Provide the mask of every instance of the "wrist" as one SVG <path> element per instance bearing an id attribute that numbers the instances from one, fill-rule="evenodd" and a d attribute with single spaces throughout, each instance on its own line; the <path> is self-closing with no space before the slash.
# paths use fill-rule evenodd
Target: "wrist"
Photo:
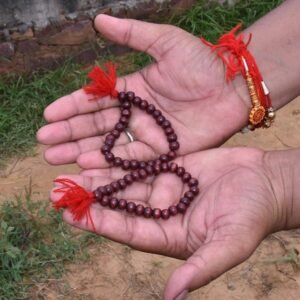
<path id="1" fill-rule="evenodd" d="M 298 57 L 300 45 L 300 35 L 297 29 L 300 25 L 299 10 L 299 0 L 290 0 L 285 2 L 280 6 L 252 25 L 243 32 L 246 41 L 251 32 L 253 38 L 248 46 L 248 49 L 255 59 L 258 67 L 263 78 L 270 91 L 270 96 L 272 101 L 272 105 L 276 110 L 283 106 L 295 98 L 300 95 L 300 87 L 299 83 L 300 73 L 300 62 Z M 236 92 L 249 111 L 251 107 L 251 102 L 245 81 L 242 76 L 237 76 L 234 81 L 234 85 Z"/>
<path id="2" fill-rule="evenodd" d="M 273 227 L 273 231 L 285 230 L 300 227 L 300 153 L 300 149 L 295 149 L 293 150 L 275 151 L 265 152 L 264 159 L 265 167 L 272 191 L 274 196 L 274 200 L 279 213 L 277 213 L 278 217 Z"/>

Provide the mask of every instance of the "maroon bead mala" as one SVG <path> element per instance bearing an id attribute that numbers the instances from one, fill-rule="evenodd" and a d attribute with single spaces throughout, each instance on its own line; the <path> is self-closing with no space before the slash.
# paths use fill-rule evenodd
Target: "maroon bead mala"
<path id="1" fill-rule="evenodd" d="M 147 218 L 161 219 L 166 220 L 171 216 L 176 216 L 178 213 L 183 214 L 195 197 L 199 193 L 198 180 L 194 178 L 182 167 L 171 161 L 176 157 L 176 152 L 180 146 L 173 128 L 171 124 L 155 106 L 135 95 L 134 92 L 118 92 L 115 90 L 116 80 L 116 70 L 113 64 L 107 63 L 107 73 L 97 66 L 88 74 L 93 83 L 84 87 L 85 92 L 99 97 L 110 95 L 114 98 L 117 97 L 120 103 L 120 118 L 113 130 L 106 135 L 101 151 L 107 161 L 111 166 L 120 167 L 124 170 L 132 170 L 122 178 L 104 186 L 100 186 L 92 192 L 88 192 L 74 182 L 68 179 L 58 179 L 54 181 L 63 185 L 54 191 L 64 193 L 61 199 L 54 203 L 55 209 L 65 208 L 69 208 L 73 214 L 74 220 L 79 221 L 82 217 L 86 216 L 87 222 L 90 220 L 94 229 L 93 221 L 90 214 L 90 205 L 95 202 L 99 203 L 104 207 L 108 207 L 111 209 L 116 209 Z M 161 154 L 157 160 L 142 161 L 121 159 L 121 157 L 117 157 L 111 152 L 116 141 L 128 126 L 130 119 L 132 106 L 140 109 L 154 118 L 156 122 L 163 130 L 169 145 L 169 153 Z M 172 173 L 179 177 L 189 188 L 180 199 L 178 203 L 165 209 L 154 208 L 123 199 L 119 199 L 112 195 L 137 181 L 145 180 L 148 176 L 157 176 L 162 173 Z"/>

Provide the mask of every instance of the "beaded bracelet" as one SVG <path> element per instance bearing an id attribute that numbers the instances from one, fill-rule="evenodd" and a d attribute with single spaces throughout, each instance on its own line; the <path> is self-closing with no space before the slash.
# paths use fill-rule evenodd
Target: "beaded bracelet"
<path id="1" fill-rule="evenodd" d="M 111 63 L 106 63 L 107 73 L 99 67 L 94 67 L 89 74 L 92 83 L 84 87 L 85 92 L 94 96 L 101 97 L 109 95 L 113 98 L 118 98 L 120 105 L 120 117 L 113 130 L 106 135 L 101 151 L 107 161 L 111 166 L 120 167 L 124 170 L 131 170 L 131 172 L 118 180 L 114 181 L 107 185 L 96 188 L 93 192 L 89 192 L 71 180 L 64 178 L 56 179 L 55 182 L 63 186 L 54 190 L 64 195 L 57 201 L 53 205 L 56 209 L 65 208 L 69 208 L 75 221 L 79 221 L 85 216 L 88 223 L 90 221 L 94 230 L 96 230 L 90 212 L 90 205 L 95 202 L 99 203 L 103 206 L 112 209 L 116 209 L 147 218 L 161 219 L 166 220 L 170 217 L 185 213 L 190 204 L 199 193 L 198 180 L 194 178 L 182 167 L 171 161 L 176 157 L 176 152 L 180 146 L 177 136 L 171 124 L 155 106 L 135 95 L 133 91 L 123 92 L 119 92 L 115 90 L 116 82 L 116 67 Z M 128 126 L 130 119 L 132 106 L 138 108 L 154 118 L 157 124 L 161 127 L 164 132 L 169 145 L 169 152 L 160 155 L 158 159 L 148 161 L 128 160 L 117 157 L 111 152 L 116 141 Z M 158 208 L 154 208 L 123 199 L 119 199 L 113 195 L 131 185 L 136 181 L 144 180 L 150 176 L 157 176 L 162 173 L 172 173 L 181 179 L 183 183 L 188 185 L 189 189 L 184 193 L 177 204 L 162 210 Z"/>
<path id="2" fill-rule="evenodd" d="M 251 33 L 247 42 L 248 43 L 244 43 L 242 34 L 236 37 L 236 33 L 241 27 L 241 23 L 230 31 L 219 38 L 218 43 L 214 45 L 208 42 L 204 38 L 200 38 L 204 44 L 210 47 L 213 51 L 217 50 L 217 55 L 221 58 L 227 67 L 226 78 L 228 80 L 232 80 L 239 71 L 243 76 L 246 82 L 251 101 L 252 107 L 249 113 L 249 118 L 248 129 L 253 130 L 260 127 L 266 128 L 270 127 L 275 117 L 275 112 L 271 104 L 270 93 L 260 73 L 254 58 L 247 48 L 251 40 Z M 226 59 L 225 54 L 229 54 Z"/>

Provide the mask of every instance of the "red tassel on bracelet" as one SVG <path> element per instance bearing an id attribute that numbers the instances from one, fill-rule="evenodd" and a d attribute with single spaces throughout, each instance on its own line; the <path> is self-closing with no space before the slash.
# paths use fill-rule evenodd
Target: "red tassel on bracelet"
<path id="1" fill-rule="evenodd" d="M 275 112 L 271 105 L 271 100 L 269 95 L 269 91 L 259 71 L 259 69 L 254 58 L 248 50 L 247 47 L 251 40 L 251 33 L 248 40 L 245 44 L 242 35 L 236 36 L 237 31 L 241 28 L 241 23 L 233 29 L 219 38 L 218 43 L 214 45 L 201 38 L 202 42 L 216 52 L 218 56 L 222 59 L 227 68 L 226 75 L 226 80 L 231 80 L 235 77 L 237 73 L 241 73 L 245 79 L 252 104 L 252 108 L 249 114 L 249 128 L 254 129 L 257 127 L 270 127 L 275 117 Z"/>

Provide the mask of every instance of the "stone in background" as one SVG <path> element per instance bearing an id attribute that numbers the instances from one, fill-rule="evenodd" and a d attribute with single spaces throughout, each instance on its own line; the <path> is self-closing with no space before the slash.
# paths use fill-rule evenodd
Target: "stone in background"
<path id="1" fill-rule="evenodd" d="M 35 70 L 52 68 L 70 58 L 81 63 L 92 63 L 100 53 L 106 53 L 108 48 L 112 51 L 122 52 L 127 50 L 114 46 L 110 48 L 111 44 L 102 40 L 92 27 L 92 20 L 98 13 L 107 13 L 115 16 L 151 20 L 155 20 L 160 16 L 164 16 L 177 9 L 184 9 L 189 7 L 193 4 L 194 0 L 129 0 L 125 1 L 111 0 L 41 0 L 0 0 L 0 73 L 12 72 L 17 73 L 31 72 Z"/>

